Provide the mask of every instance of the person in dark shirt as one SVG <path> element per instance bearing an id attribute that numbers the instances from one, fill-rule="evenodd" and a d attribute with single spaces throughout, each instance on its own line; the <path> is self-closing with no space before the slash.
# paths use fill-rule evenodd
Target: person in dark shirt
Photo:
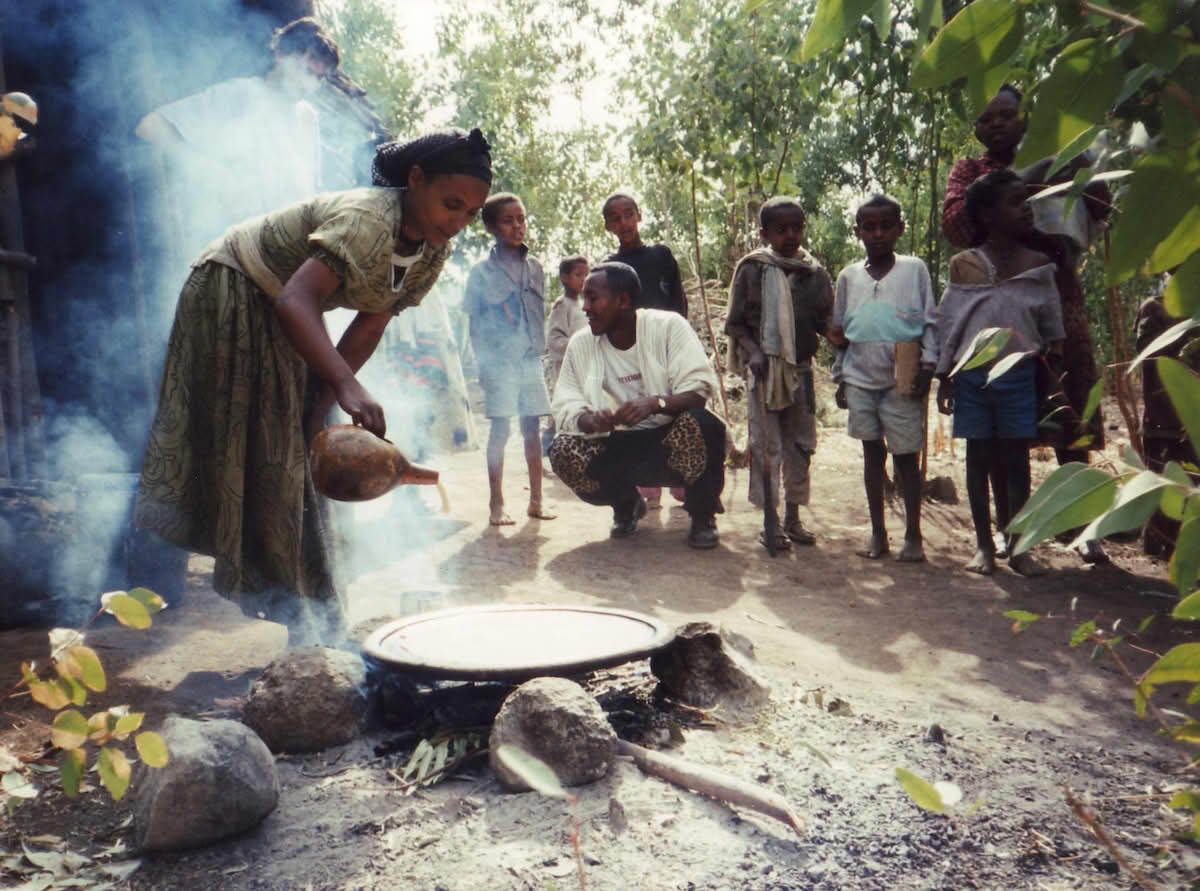
<path id="1" fill-rule="evenodd" d="M 671 250 L 664 244 L 646 245 L 641 240 L 639 228 L 642 217 L 636 201 L 629 193 L 619 191 L 611 194 L 604 203 L 602 211 L 606 229 L 618 238 L 618 252 L 610 256 L 606 260 L 625 263 L 634 269 L 639 279 L 641 294 L 634 309 L 661 309 L 676 312 L 688 318 L 688 303 L 683 290 L 678 265 Z M 647 501 L 648 510 L 661 509 L 661 487 L 640 487 L 639 491 Z M 679 501 L 683 501 L 683 489 L 673 487 L 672 494 Z"/>
<path id="2" fill-rule="evenodd" d="M 671 310 L 688 317 L 688 304 L 682 286 L 678 264 L 671 250 L 664 244 L 645 245 L 640 238 L 639 228 L 642 217 L 635 199 L 626 192 L 615 192 L 606 199 L 602 210 L 606 230 L 616 236 L 619 242 L 618 251 L 606 259 L 628 264 L 637 272 L 642 290 L 642 295 L 636 308 L 649 308 Z"/>

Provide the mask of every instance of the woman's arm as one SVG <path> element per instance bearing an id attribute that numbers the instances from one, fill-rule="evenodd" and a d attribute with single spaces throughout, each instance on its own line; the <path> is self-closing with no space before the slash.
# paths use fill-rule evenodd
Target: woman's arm
<path id="1" fill-rule="evenodd" d="M 379 314 L 359 314 L 372 321 L 361 322 L 356 318 L 342 339 L 349 352 L 348 357 L 334 347 L 323 322 L 321 307 L 325 298 L 336 290 L 340 282 L 335 273 L 320 260 L 309 258 L 286 282 L 280 295 L 274 301 L 274 307 L 286 336 L 309 367 L 318 375 L 353 421 L 379 436 L 387 432 L 382 408 L 355 378 L 355 371 L 373 351 L 383 328 L 372 317 Z"/>

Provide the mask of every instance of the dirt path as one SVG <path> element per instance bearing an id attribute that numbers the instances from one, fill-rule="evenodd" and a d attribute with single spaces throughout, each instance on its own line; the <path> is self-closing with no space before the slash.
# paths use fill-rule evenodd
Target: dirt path
<path id="1" fill-rule="evenodd" d="M 1058 545 L 1039 552 L 1057 571 L 1030 581 L 1002 569 L 989 579 L 962 572 L 972 542 L 966 505 L 925 504 L 927 565 L 872 562 L 853 555 L 868 531 L 858 447 L 840 429 L 826 429 L 815 461 L 812 523 L 820 543 L 770 559 L 756 541 L 761 519 L 746 503 L 746 472 L 729 478 L 719 549 L 700 554 L 685 547 L 686 517 L 677 505 L 650 515 L 632 540 L 610 541 L 608 511 L 585 506 L 552 479 L 546 497 L 561 516 L 552 522 L 524 521 L 521 462 L 515 447 L 509 457 L 509 508 L 521 521 L 502 530 L 486 527 L 486 478 L 479 452 L 436 460 L 450 491 L 452 513 L 413 521 L 401 506 L 360 508 L 355 542 L 364 571 L 350 588 L 353 623 L 363 630 L 386 618 L 435 607 L 495 601 L 584 603 L 641 610 L 672 622 L 715 621 L 751 639 L 775 701 L 753 725 L 688 730 L 679 754 L 767 784 L 788 797 L 808 822 L 808 834 L 798 839 L 781 826 L 668 786 L 621 762 L 607 780 L 581 790 L 578 808 L 589 889 L 970 887 L 1050 888 L 1133 884 L 1071 814 L 1063 800 L 1062 783 L 1086 797 L 1134 865 L 1153 871 L 1152 850 L 1175 827 L 1157 810 L 1164 799 L 1124 800 L 1167 788 L 1183 758 L 1157 741 L 1150 724 L 1135 719 L 1123 678 L 1065 642 L 1074 624 L 1099 614 L 1127 625 L 1169 605 L 1164 569 L 1128 545 L 1110 545 L 1113 565 L 1088 568 Z M 386 772 L 404 756 L 376 759 L 371 748 L 389 736 L 383 731 L 339 751 L 279 760 L 284 789 L 280 807 L 251 835 L 201 851 L 147 858 L 131 881 L 135 888 L 332 888 L 557 889 L 577 887 L 564 804 L 533 795 L 504 795 L 482 770 L 407 796 Z M 195 558 L 186 601 L 141 635 L 107 624 L 90 636 L 117 682 L 104 703 L 129 702 L 158 718 L 167 713 L 235 715 L 252 678 L 287 642 L 281 627 L 248 620 L 210 591 L 207 559 Z M 90 853 L 124 835 L 128 804 L 110 805 L 98 794 L 71 805 L 52 792 L 8 818 L 3 849 L 18 852 L 21 833 L 70 835 L 73 848 Z M 960 786 L 966 796 L 954 820 L 920 812 L 893 778 L 897 766 Z M 0 672 L 16 678 L 18 660 L 44 655 L 43 632 L 0 633 Z M 36 750 L 45 731 L 19 701 L 11 703 L 2 742 Z M 1064 616 L 1014 636 L 1002 612 L 1016 608 Z M 952 475 L 962 490 L 961 455 L 932 457 L 929 473 Z M 1182 882 L 1187 863 L 1170 862 L 1154 877 L 1163 887 Z M 1161 651 L 1179 640 L 1180 632 L 1160 622 L 1150 642 Z M 644 664 L 621 675 L 630 684 L 647 684 Z M 945 729 L 945 745 L 926 739 L 934 723 Z M 895 541 L 903 522 L 890 512 Z M 833 697 L 850 706 L 830 713 Z"/>

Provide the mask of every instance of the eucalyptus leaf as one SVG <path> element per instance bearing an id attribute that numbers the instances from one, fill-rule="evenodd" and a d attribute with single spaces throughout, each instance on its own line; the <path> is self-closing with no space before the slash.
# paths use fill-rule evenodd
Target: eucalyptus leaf
<path id="1" fill-rule="evenodd" d="M 1071 547 L 1077 547 L 1087 541 L 1101 539 L 1118 532 L 1141 527 L 1153 515 L 1159 504 L 1164 490 L 1168 488 L 1174 488 L 1176 484 L 1164 476 L 1147 470 L 1139 473 L 1122 485 L 1111 508 L 1088 525 L 1072 543 Z"/>
<path id="2" fill-rule="evenodd" d="M 1052 181 L 1055 175 L 1076 157 L 1089 148 L 1103 128 L 1099 123 L 1083 131 L 1058 152 L 1057 156 L 1045 175 L 1046 182 Z"/>
<path id="3" fill-rule="evenodd" d="M 1009 523 L 1007 531 L 1011 533 L 1023 531 L 1031 516 L 1041 509 L 1043 504 L 1049 500 L 1059 488 L 1070 483 L 1075 476 L 1092 468 L 1081 462 L 1070 462 L 1055 469 L 1051 474 L 1032 494 L 1025 504 Z"/>
<path id="4" fill-rule="evenodd" d="M 1127 372 L 1130 373 L 1134 370 L 1144 361 L 1153 357 L 1155 353 L 1165 349 L 1191 330 L 1195 328 L 1200 328 L 1200 318 L 1187 318 L 1177 323 L 1154 339 L 1143 349 L 1139 353 L 1131 363 Z"/>
<path id="5" fill-rule="evenodd" d="M 1174 410 L 1184 428 L 1194 451 L 1200 455 L 1200 378 L 1180 361 L 1167 357 L 1160 357 L 1155 360 L 1160 381 L 1170 398 Z"/>
<path id="6" fill-rule="evenodd" d="M 868 13 L 876 0 L 818 0 L 814 17 L 805 36 L 800 55 L 800 61 L 807 62 L 826 50 L 831 48 L 847 36 L 855 32 L 862 17 Z"/>
<path id="7" fill-rule="evenodd" d="M 910 90 L 928 90 L 949 83 L 978 71 L 990 69 L 1007 60 L 1019 48 L 1023 33 L 1022 6 L 1009 0 L 976 0 L 967 5 L 944 26 L 914 64 L 909 82 Z"/>
<path id="8" fill-rule="evenodd" d="M 1034 349 L 1029 351 L 1013 353 L 1005 356 L 996 361 L 989 370 L 986 380 L 985 386 L 989 385 L 995 380 L 1012 369 L 1016 365 L 1026 358 L 1038 354 Z"/>
<path id="9" fill-rule="evenodd" d="M 1056 487 L 1040 508 L 1030 517 L 1012 552 L 1015 556 L 1024 553 L 1040 542 L 1057 534 L 1087 524 L 1111 507 L 1118 485 L 1117 479 L 1098 469 L 1088 468 L 1071 477 L 1064 485 Z"/>
<path id="10" fill-rule="evenodd" d="M 895 774 L 901 785 L 912 800 L 920 807 L 925 810 L 941 814 L 946 813 L 946 807 L 941 795 L 936 787 L 910 771 L 899 767 L 895 769 Z"/>
<path id="11" fill-rule="evenodd" d="M 1118 284 L 1133 275 L 1154 256 L 1160 261 L 1181 251 L 1187 243 L 1196 242 L 1192 249 L 1177 258 L 1180 263 L 1200 245 L 1200 161 L 1183 151 L 1145 152 L 1133 165 L 1134 172 L 1122 200 L 1122 211 L 1112 231 L 1112 250 L 1105 268 L 1107 284 Z M 1163 245 L 1168 245 L 1163 254 L 1159 253 Z"/>
<path id="12" fill-rule="evenodd" d="M 567 792 L 549 765 L 527 752 L 515 746 L 503 744 L 496 751 L 496 757 L 506 767 L 519 777 L 532 789 L 547 797 L 566 798 Z"/>
<path id="13" fill-rule="evenodd" d="M 1168 313 L 1175 317 L 1188 317 L 1197 315 L 1200 310 L 1200 251 L 1195 251 L 1169 279 L 1163 294 L 1164 306 Z"/>
<path id="14" fill-rule="evenodd" d="M 1181 525 L 1172 556 L 1168 566 L 1169 575 L 1181 595 L 1190 595 L 1200 576 L 1200 518 L 1192 518 Z"/>
<path id="15" fill-rule="evenodd" d="M 1200 682 L 1200 643 L 1189 643 L 1175 646 L 1155 662 L 1144 675 L 1139 686 L 1143 696 L 1149 700 L 1157 686 L 1167 683 L 1186 682 L 1194 684 Z"/>

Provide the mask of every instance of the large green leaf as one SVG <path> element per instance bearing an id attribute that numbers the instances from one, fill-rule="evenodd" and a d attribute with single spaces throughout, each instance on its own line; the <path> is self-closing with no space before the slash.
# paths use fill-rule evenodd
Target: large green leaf
<path id="1" fill-rule="evenodd" d="M 1194 518 L 1182 523 L 1175 545 L 1175 549 L 1169 564 L 1169 574 L 1181 595 L 1189 595 L 1200 577 L 1200 518 Z"/>
<path id="2" fill-rule="evenodd" d="M 1184 428 L 1195 452 L 1200 455 L 1200 378 L 1181 362 L 1170 357 L 1160 357 L 1155 360 L 1159 377 Z"/>
<path id="3" fill-rule="evenodd" d="M 1112 507 L 1094 520 L 1079 534 L 1072 546 L 1076 546 L 1086 541 L 1100 539 L 1117 532 L 1140 527 L 1151 517 L 1157 508 L 1164 489 L 1175 485 L 1171 480 L 1157 473 L 1148 470 L 1139 473 L 1123 484 Z"/>
<path id="4" fill-rule="evenodd" d="M 1122 202 L 1122 211 L 1112 232 L 1112 252 L 1105 272 L 1108 284 L 1117 284 L 1132 276 L 1155 254 L 1157 264 L 1165 256 L 1174 256 L 1192 242 L 1192 249 L 1177 258 L 1180 263 L 1200 246 L 1200 224 L 1192 225 L 1200 206 L 1200 161 L 1185 151 L 1146 153 L 1134 165 L 1134 172 Z"/>
<path id="5" fill-rule="evenodd" d="M 855 32 L 863 16 L 869 12 L 874 4 L 874 0 L 818 0 L 814 18 L 807 32 L 801 49 L 800 60 L 804 62 L 811 60 L 822 52 L 834 46 L 848 35 Z"/>
<path id="6" fill-rule="evenodd" d="M 1171 613 L 1172 618 L 1188 620 L 1200 620 L 1200 590 L 1196 590 L 1182 599 Z M 1189 698 L 1190 703 L 1195 696 L 1196 701 L 1200 701 L 1200 685 L 1198 685 Z"/>
<path id="7" fill-rule="evenodd" d="M 1163 240 L 1154 248 L 1147 265 L 1147 272 L 1151 274 L 1161 273 L 1180 265 L 1194 252 L 1200 248 L 1200 207 L 1193 207 L 1185 214 Z"/>
<path id="8" fill-rule="evenodd" d="M 905 769 L 897 767 L 895 771 L 895 775 L 910 798 L 922 809 L 941 814 L 945 814 L 946 808 L 941 795 L 937 789 L 927 781 Z"/>
<path id="9" fill-rule="evenodd" d="M 1109 474 L 1094 468 L 1087 468 L 1070 477 L 1063 485 L 1057 487 L 1035 513 L 1031 515 L 1013 551 L 1014 555 L 1024 553 L 1040 542 L 1059 533 L 1086 525 L 1110 508 L 1118 486 L 1118 480 Z"/>
<path id="10" fill-rule="evenodd" d="M 1149 699 L 1158 685 L 1177 682 L 1200 683 L 1200 643 L 1190 643 L 1176 646 L 1170 650 L 1148 669 L 1139 686 L 1143 696 Z"/>
<path id="11" fill-rule="evenodd" d="M 1009 524 L 1008 531 L 1013 533 L 1023 531 L 1032 516 L 1048 502 L 1059 488 L 1068 483 L 1076 475 L 1089 469 L 1088 465 L 1081 462 L 1070 462 L 1055 469 L 1052 473 L 1033 493 Z"/>
<path id="12" fill-rule="evenodd" d="M 1016 166 L 1023 167 L 1058 153 L 1094 125 L 1102 123 L 1123 86 L 1125 70 L 1118 53 L 1104 42 L 1097 40 L 1082 40 L 1068 46 L 1058 55 L 1052 71 L 1038 86 L 1028 127 L 1014 162 Z"/>
<path id="13" fill-rule="evenodd" d="M 882 41 L 886 40 L 891 27 L 892 17 L 892 3 L 888 0 L 874 0 L 873 7 L 870 13 L 878 38 Z"/>
<path id="14" fill-rule="evenodd" d="M 917 13 L 917 32 L 912 51 L 912 58 L 918 58 L 922 52 L 928 37 L 931 28 L 941 28 L 944 19 L 942 0 L 914 0 Z"/>
<path id="15" fill-rule="evenodd" d="M 1022 352 L 1012 353 L 996 361 L 988 371 L 985 386 L 990 385 L 993 381 L 1002 376 L 1023 360 L 1028 357 L 1037 355 L 1036 351 L 1028 351 Z"/>
<path id="16" fill-rule="evenodd" d="M 913 67 L 909 85 L 914 90 L 932 89 L 977 72 L 994 68 L 1009 58 L 1019 47 L 1023 33 L 1022 6 L 1009 0 L 975 0 L 959 12 L 938 34 Z"/>
<path id="17" fill-rule="evenodd" d="M 1089 148 L 1103 128 L 1097 124 L 1085 129 L 1066 145 L 1060 149 L 1051 166 L 1045 174 L 1045 178 L 1048 183 L 1053 180 L 1056 173 L 1064 167 L 1072 160 L 1084 151 Z"/>
<path id="18" fill-rule="evenodd" d="M 1168 313 L 1176 317 L 1185 317 L 1194 316 L 1200 308 L 1200 251 L 1195 251 L 1168 281 L 1163 295 L 1164 305 Z"/>

